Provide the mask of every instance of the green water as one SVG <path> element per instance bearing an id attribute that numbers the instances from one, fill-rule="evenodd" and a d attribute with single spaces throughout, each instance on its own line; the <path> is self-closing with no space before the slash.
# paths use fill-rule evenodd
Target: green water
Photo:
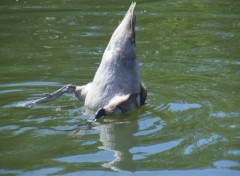
<path id="1" fill-rule="evenodd" d="M 46 1 L 22 0 L 0 0 L 0 141 L 0 174 L 5 175 L 166 175 L 232 175 L 240 175 L 240 14 L 240 2 L 236 0 L 219 1 L 215 0 L 197 1 L 184 0 L 168 1 L 137 1 L 136 13 L 137 17 L 136 38 L 137 50 L 141 68 L 142 79 L 148 88 L 148 98 L 145 106 L 138 110 L 123 115 L 101 120 L 90 128 L 82 131 L 73 136 L 65 131 L 85 122 L 92 117 L 86 113 L 82 103 L 77 100 L 72 94 L 65 95 L 60 99 L 50 103 L 32 106 L 24 107 L 27 101 L 42 97 L 42 93 L 51 92 L 62 86 L 70 83 L 80 85 L 90 82 L 100 62 L 101 57 L 112 33 L 130 5 L 130 1 L 98 1 L 58 0 Z"/>

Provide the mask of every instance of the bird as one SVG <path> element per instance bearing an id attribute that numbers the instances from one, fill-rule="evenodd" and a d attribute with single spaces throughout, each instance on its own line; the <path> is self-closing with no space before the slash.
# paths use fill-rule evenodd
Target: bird
<path id="1" fill-rule="evenodd" d="M 66 85 L 54 92 L 46 95 L 45 97 L 35 100 L 34 103 L 42 103 L 51 101 L 58 98 L 63 94 L 73 92 L 78 99 L 80 101 L 84 102 L 84 105 L 88 111 L 95 112 L 94 119 L 96 120 L 103 116 L 107 116 L 124 113 L 140 107 L 145 103 L 147 96 L 147 88 L 141 80 L 139 64 L 136 51 L 135 30 L 136 19 L 135 12 L 136 2 L 132 2 L 123 19 L 113 33 L 109 42 L 104 52 L 99 66 L 94 76 L 92 82 L 79 86 L 71 84 Z"/>

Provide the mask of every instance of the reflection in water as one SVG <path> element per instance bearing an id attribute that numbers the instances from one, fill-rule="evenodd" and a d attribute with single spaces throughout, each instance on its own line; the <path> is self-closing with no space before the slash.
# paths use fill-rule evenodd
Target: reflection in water
<path id="1" fill-rule="evenodd" d="M 130 152 L 130 149 L 136 146 L 137 141 L 133 134 L 137 132 L 138 128 L 137 121 L 131 121 L 131 123 L 127 121 L 123 122 L 108 122 L 97 127 L 96 128 L 100 130 L 100 141 L 102 142 L 103 146 L 99 147 L 102 149 L 112 151 L 114 152 L 114 157 L 116 158 L 110 162 L 105 163 L 103 166 L 118 171 L 120 170 L 135 171 L 136 166 L 133 160 L 133 156 Z"/>

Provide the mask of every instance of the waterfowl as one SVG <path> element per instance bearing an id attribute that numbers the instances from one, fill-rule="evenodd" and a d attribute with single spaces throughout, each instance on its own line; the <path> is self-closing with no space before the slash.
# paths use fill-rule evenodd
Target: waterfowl
<path id="1" fill-rule="evenodd" d="M 73 92 L 80 101 L 84 102 L 85 107 L 89 110 L 95 112 L 95 119 L 105 116 L 126 112 L 139 107 L 144 104 L 147 96 L 147 90 L 141 80 L 138 61 L 136 53 L 135 30 L 136 18 L 134 12 L 136 4 L 134 1 L 130 6 L 124 18 L 114 32 L 104 52 L 100 65 L 96 72 L 92 82 L 82 86 L 77 86 L 70 84 L 65 86 L 41 99 L 36 100 L 35 103 L 47 102 L 55 99 L 68 92 Z"/>

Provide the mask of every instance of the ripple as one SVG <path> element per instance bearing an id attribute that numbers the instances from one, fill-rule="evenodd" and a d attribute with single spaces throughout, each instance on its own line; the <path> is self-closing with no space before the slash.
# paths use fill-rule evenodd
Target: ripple
<path id="1" fill-rule="evenodd" d="M 28 171 L 18 170 L 14 170 L 0 169 L 0 173 L 3 174 L 10 175 L 14 174 L 15 175 L 23 175 L 27 176 L 36 175 L 46 175 L 53 174 L 62 170 L 64 169 L 61 167 L 54 167 L 52 168 L 45 168 L 36 170 Z"/>
<path id="2" fill-rule="evenodd" d="M 161 124 L 155 124 L 158 123 L 161 121 L 160 117 L 155 117 L 157 118 L 153 118 L 149 119 L 150 118 L 144 119 L 138 122 L 139 124 L 139 130 L 138 132 L 134 134 L 134 136 L 138 136 L 147 135 L 153 133 L 162 129 L 163 125 Z"/>
<path id="3" fill-rule="evenodd" d="M 167 104 L 169 105 L 169 109 L 172 111 L 183 111 L 191 109 L 196 109 L 201 107 L 201 105 L 199 104 L 186 104 L 172 103 Z"/>
<path id="4" fill-rule="evenodd" d="M 5 108 L 20 107 L 28 108 L 32 108 L 34 105 L 34 101 L 36 100 L 30 100 L 28 101 L 23 101 L 17 102 L 3 106 Z"/>
<path id="5" fill-rule="evenodd" d="M 163 175 L 172 176 L 181 176 L 179 175 L 191 176 L 195 175 L 199 176 L 212 175 L 225 176 L 229 175 L 233 176 L 237 176 L 239 175 L 239 171 L 234 170 L 220 169 L 204 169 L 184 170 L 169 170 L 149 171 L 137 171 L 133 173 L 131 172 L 125 171 L 117 172 L 102 170 L 91 170 L 71 171 L 71 170 L 66 173 L 61 174 L 57 173 L 65 169 L 61 167 L 54 167 L 52 168 L 48 168 L 35 170 L 31 171 L 15 170 L 0 169 L 0 173 L 2 174 L 6 174 L 25 175 L 29 176 L 34 175 L 49 175 L 54 174 L 67 176 L 78 175 L 97 176 L 103 175 L 106 176 L 120 175 L 127 176 L 134 176 L 132 175 L 144 176 L 148 175 L 155 176 Z"/>
<path id="6" fill-rule="evenodd" d="M 216 161 L 214 164 L 215 167 L 222 168 L 227 168 L 240 166 L 240 164 L 238 162 L 226 160 L 218 160 L 220 161 Z"/>
<path id="7" fill-rule="evenodd" d="M 56 20 L 56 17 L 53 16 L 49 17 L 51 16 L 47 16 L 44 18 L 48 21 L 52 21 Z"/>
<path id="8" fill-rule="evenodd" d="M 84 172 L 86 174 L 84 175 L 93 176 L 100 176 L 98 175 L 110 176 L 116 175 L 131 176 L 135 175 L 142 176 L 147 176 L 145 175 L 158 176 L 160 175 L 167 176 L 191 176 L 195 175 L 198 176 L 214 175 L 221 176 L 237 176 L 239 175 L 239 171 L 230 170 L 222 169 L 197 169 L 193 170 L 168 170 L 148 171 L 139 171 L 133 172 L 135 173 L 125 171 L 117 172 L 118 173 L 109 171 L 96 170 L 92 171 L 93 170 L 80 171 L 70 172 L 66 174 L 61 174 L 65 176 L 79 175 L 83 175 Z"/>
<path id="9" fill-rule="evenodd" d="M 15 131 L 14 130 L 14 135 L 19 135 L 25 133 L 29 131 L 32 131 L 38 128 L 34 127 L 21 127 L 21 128 Z"/>
<path id="10" fill-rule="evenodd" d="M 215 133 L 211 133 L 213 134 L 209 137 L 207 138 L 201 138 L 196 141 L 190 145 L 185 148 L 184 150 L 184 154 L 187 155 L 188 155 L 192 153 L 197 151 L 202 150 L 210 145 L 216 144 L 217 142 L 222 141 L 226 141 L 226 139 L 219 135 Z"/>
<path id="11" fill-rule="evenodd" d="M 19 128 L 19 126 L 15 125 L 7 125 L 9 126 L 4 126 L 0 127 L 0 131 L 2 132 L 3 131 L 10 130 L 14 130 Z"/>
<path id="12" fill-rule="evenodd" d="M 240 156 L 240 150 L 231 150 L 226 153 L 232 155 Z"/>
<path id="13" fill-rule="evenodd" d="M 91 37 L 99 36 L 103 36 L 105 34 L 98 32 L 84 32 L 82 36 Z"/>
<path id="14" fill-rule="evenodd" d="M 35 103 L 36 100 L 29 100 L 27 101 L 22 101 L 16 102 L 9 104 L 3 106 L 3 108 L 12 108 L 16 107 L 29 108 L 37 108 L 35 109 L 39 108 L 37 109 L 44 108 L 50 108 L 48 105 L 38 104 Z M 57 111 L 57 110 L 58 109 L 54 110 Z"/>
<path id="15" fill-rule="evenodd" d="M 179 145 L 183 140 L 184 139 L 179 139 L 177 140 L 171 141 L 163 143 L 153 145 L 145 146 L 133 147 L 130 151 L 133 155 L 133 159 L 136 160 L 144 159 L 145 158 L 151 155 L 153 155 L 162 152 L 167 151 Z"/>
<path id="16" fill-rule="evenodd" d="M 38 124 L 42 123 L 52 120 L 54 120 L 50 117 L 41 117 L 39 118 L 27 118 L 20 121 L 25 122 L 27 123 L 30 122 L 37 122 Z"/>
<path id="17" fill-rule="evenodd" d="M 93 163 L 102 162 L 106 162 L 114 160 L 114 152 L 110 151 L 100 151 L 96 153 L 87 154 L 77 155 L 64 157 L 55 159 L 57 161 L 71 163 L 81 163 L 88 162 Z"/>
<path id="18" fill-rule="evenodd" d="M 95 25 L 91 25 L 93 26 L 89 26 L 88 29 L 97 30 L 104 28 L 102 27 L 104 26 Z"/>
<path id="19" fill-rule="evenodd" d="M 60 85 L 56 82 L 47 82 L 37 81 L 35 82 L 24 82 L 16 83 L 4 84 L 0 85 L 0 87 L 8 87 L 6 88 L 12 87 L 27 86 L 34 86 L 32 87 L 37 86 L 51 86 Z"/>
<path id="20" fill-rule="evenodd" d="M 42 136 L 48 136 L 55 135 L 59 133 L 60 132 L 55 130 L 49 129 L 37 129 L 39 130 L 35 130 L 33 134 L 31 135 L 39 137 Z"/>
<path id="21" fill-rule="evenodd" d="M 237 118 L 238 117 L 240 113 L 238 112 L 231 112 L 227 113 L 225 112 L 220 111 L 216 112 L 211 112 L 210 115 L 211 117 L 220 118 L 232 117 L 236 117 Z"/>
<path id="22" fill-rule="evenodd" d="M 52 35 L 48 37 L 50 39 L 55 40 L 53 39 L 58 39 L 59 37 L 59 35 Z"/>
<path id="23" fill-rule="evenodd" d="M 20 89 L 12 89 L 10 90 L 1 90 L 0 93 L 1 94 L 13 93 L 23 91 Z"/>

